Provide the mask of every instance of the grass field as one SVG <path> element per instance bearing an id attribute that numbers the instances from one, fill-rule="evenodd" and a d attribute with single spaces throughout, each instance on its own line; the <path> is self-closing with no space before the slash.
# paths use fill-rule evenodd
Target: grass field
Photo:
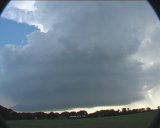
<path id="1" fill-rule="evenodd" d="M 150 123 L 153 119 L 156 114 L 156 112 L 145 112 L 147 113 L 142 113 L 129 115 L 125 115 L 112 117 L 103 117 L 95 118 L 77 119 L 63 119 L 57 120 L 23 120 L 13 121 L 15 120 L 9 121 L 7 122 L 10 127 L 11 128 L 147 128 Z"/>

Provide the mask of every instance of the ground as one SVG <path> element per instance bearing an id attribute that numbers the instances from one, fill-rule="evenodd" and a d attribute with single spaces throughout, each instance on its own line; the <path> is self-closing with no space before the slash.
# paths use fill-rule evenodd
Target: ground
<path id="1" fill-rule="evenodd" d="M 156 113 L 155 111 L 153 112 L 148 112 L 136 114 L 129 115 L 125 115 L 110 117 L 89 118 L 83 119 L 68 119 L 50 120 L 20 120 L 14 121 L 16 120 L 8 121 L 7 122 L 10 127 L 11 128 L 147 128 L 148 126 L 154 118 L 154 117 Z"/>

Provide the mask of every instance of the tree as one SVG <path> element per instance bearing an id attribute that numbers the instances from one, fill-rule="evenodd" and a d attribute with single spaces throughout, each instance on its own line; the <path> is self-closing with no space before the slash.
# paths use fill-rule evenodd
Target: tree
<path id="1" fill-rule="evenodd" d="M 86 111 L 82 110 L 78 112 L 77 113 L 78 117 L 83 118 L 88 116 L 88 113 Z"/>
<path id="2" fill-rule="evenodd" d="M 61 117 L 65 117 L 65 118 L 69 117 L 69 112 L 63 112 L 59 115 L 61 115 Z"/>
<path id="3" fill-rule="evenodd" d="M 151 111 L 151 109 L 152 108 L 148 107 L 147 106 L 146 111 Z"/>
<path id="4" fill-rule="evenodd" d="M 127 112 L 127 109 L 126 108 L 122 108 L 122 112 L 123 114 Z"/>

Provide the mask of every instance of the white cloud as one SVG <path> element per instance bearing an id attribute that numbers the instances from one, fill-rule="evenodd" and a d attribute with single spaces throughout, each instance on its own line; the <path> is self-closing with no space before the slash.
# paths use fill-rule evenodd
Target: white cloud
<path id="1" fill-rule="evenodd" d="M 37 11 L 37 7 L 35 6 L 36 2 L 34 1 L 11 1 L 7 7 L 6 8 L 2 15 L 3 18 L 5 18 L 16 21 L 20 23 L 25 23 L 29 25 L 32 25 L 38 28 L 39 29 L 41 30 L 39 31 L 45 32 L 48 30 L 46 29 L 45 31 L 43 24 L 41 24 L 38 20 L 38 16 L 35 16 L 35 12 Z"/>
<path id="2" fill-rule="evenodd" d="M 35 7 L 35 1 L 11 1 L 10 5 L 9 6 L 13 6 L 15 8 L 26 11 L 34 11 L 38 8 Z M 9 7 L 9 8 L 10 8 L 11 7 Z"/>

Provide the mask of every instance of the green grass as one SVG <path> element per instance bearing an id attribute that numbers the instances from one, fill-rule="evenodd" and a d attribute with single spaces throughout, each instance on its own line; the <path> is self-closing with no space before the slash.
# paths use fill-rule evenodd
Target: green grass
<path id="1" fill-rule="evenodd" d="M 16 120 L 9 121 L 7 122 L 10 127 L 11 128 L 147 128 L 150 123 L 153 119 L 156 113 L 157 112 L 145 112 L 147 113 L 142 113 L 129 115 L 125 115 L 112 117 L 103 117 L 95 118 L 77 119 L 72 119 L 48 120 L 20 120 L 14 121 Z"/>

